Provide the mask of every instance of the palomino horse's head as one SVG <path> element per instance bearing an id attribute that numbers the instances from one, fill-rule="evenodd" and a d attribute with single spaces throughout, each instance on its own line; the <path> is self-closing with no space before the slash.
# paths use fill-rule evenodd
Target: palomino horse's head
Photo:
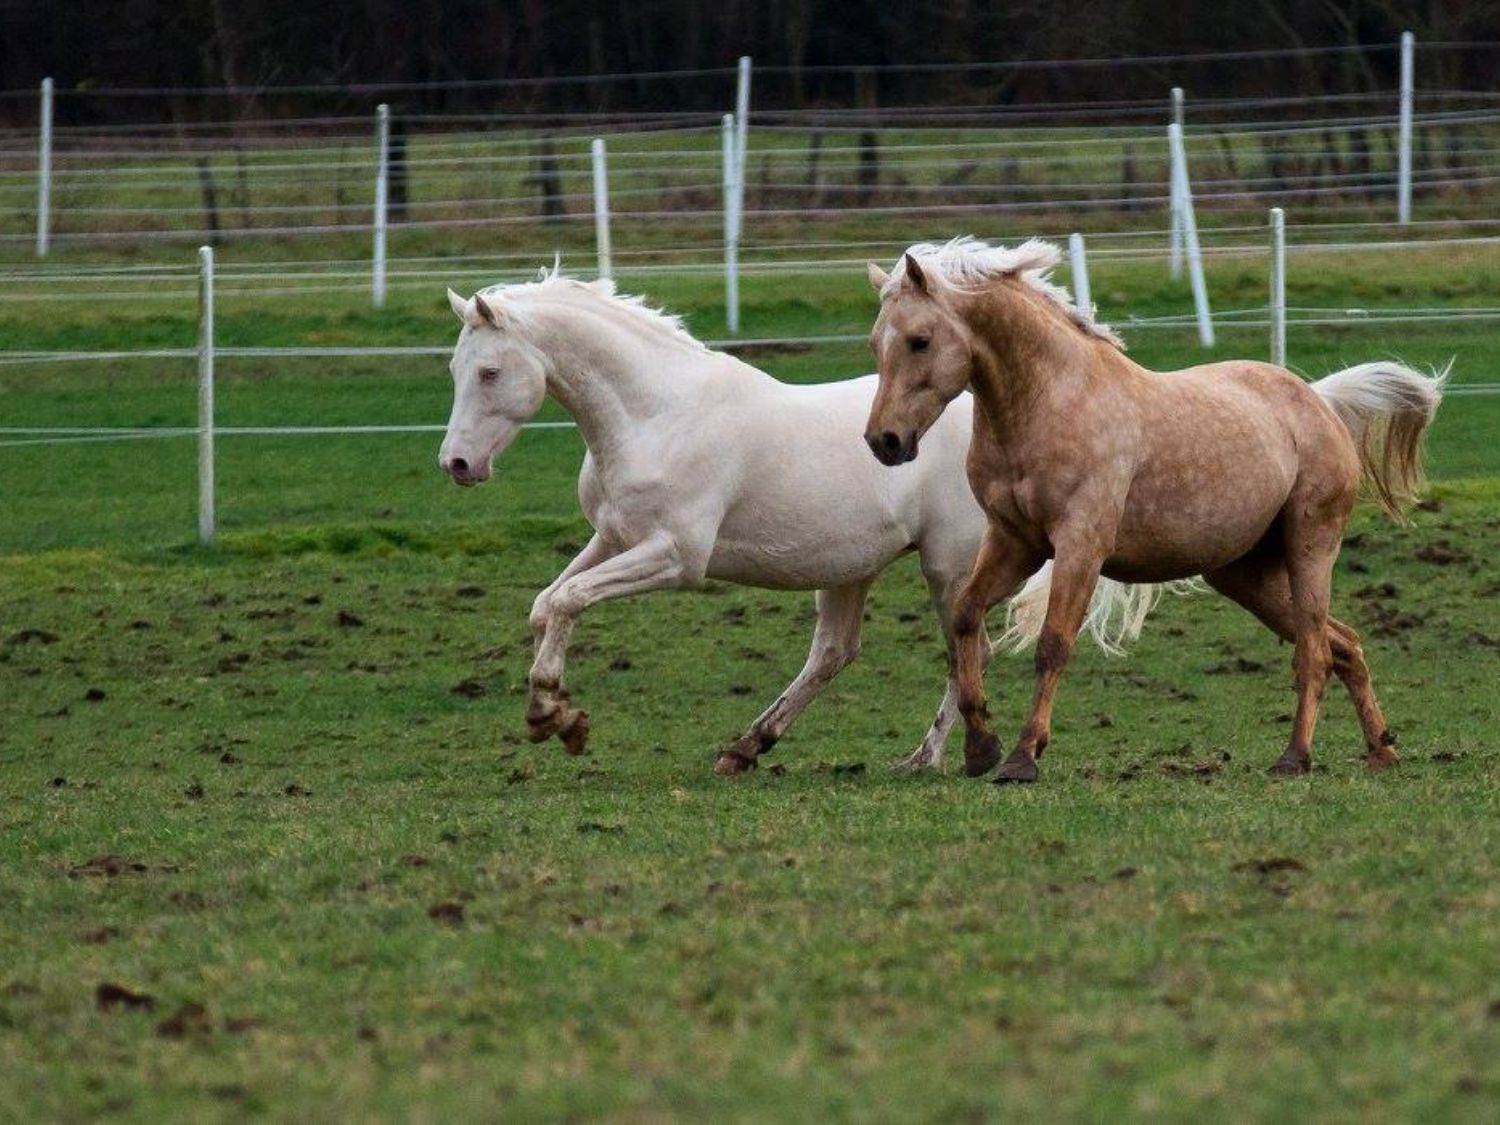
<path id="1" fill-rule="evenodd" d="M 907 253 L 898 267 L 899 275 L 895 280 L 872 262 L 868 267 L 870 281 L 883 300 L 869 341 L 877 362 L 879 385 L 866 429 L 866 440 L 877 459 L 891 467 L 915 459 L 920 438 L 936 421 L 948 403 L 958 396 L 970 382 L 973 363 L 972 333 L 953 308 L 952 295 L 937 270 L 924 270 L 914 255 Z"/>
<path id="2" fill-rule="evenodd" d="M 471 486 L 489 479 L 494 457 L 508 446 L 523 424 L 540 409 L 546 394 L 546 360 L 520 333 L 515 313 L 498 300 L 478 294 L 467 301 L 449 289 L 448 296 L 453 311 L 463 324 L 450 365 L 454 386 L 454 401 L 439 459 L 440 466 L 458 485 Z"/>

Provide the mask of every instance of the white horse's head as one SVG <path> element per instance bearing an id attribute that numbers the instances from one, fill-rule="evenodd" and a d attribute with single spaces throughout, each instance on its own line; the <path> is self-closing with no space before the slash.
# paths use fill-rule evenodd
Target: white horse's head
<path id="1" fill-rule="evenodd" d="M 458 485 L 471 486 L 489 479 L 494 458 L 510 444 L 522 425 L 538 412 L 546 395 L 546 358 L 526 339 L 521 314 L 502 300 L 477 294 L 467 301 L 449 289 L 450 306 L 463 325 L 450 364 L 454 385 L 453 406 L 438 461 L 441 467 Z"/>

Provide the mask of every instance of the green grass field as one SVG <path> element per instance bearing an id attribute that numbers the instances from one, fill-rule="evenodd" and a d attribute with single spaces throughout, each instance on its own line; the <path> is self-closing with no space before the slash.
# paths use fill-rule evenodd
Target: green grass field
<path id="1" fill-rule="evenodd" d="M 1452 397 L 1432 433 L 1433 500 L 1404 528 L 1359 511 L 1336 576 L 1335 611 L 1361 629 L 1405 762 L 1389 776 L 1367 777 L 1349 704 L 1331 688 L 1311 778 L 1278 784 L 1263 774 L 1288 731 L 1291 654 L 1235 608 L 1210 597 L 1167 600 L 1127 658 L 1082 651 L 1064 686 L 1043 785 L 1021 790 L 889 769 L 920 738 L 943 680 L 941 645 L 914 564 L 899 563 L 874 591 L 863 659 L 841 677 L 752 778 L 713 778 L 711 758 L 800 668 L 812 623 L 811 596 L 726 588 L 601 606 L 579 626 L 569 677 L 596 730 L 588 759 L 523 741 L 528 605 L 587 534 L 571 490 L 582 446 L 565 430 L 525 434 L 483 490 L 454 490 L 435 470 L 436 436 L 222 439 L 219 547 L 193 546 L 195 450 L 190 440 L 0 447 L 0 1004 L 0 1105 L 9 1119 L 139 1118 L 622 1119 L 1350 1118 L 1492 1120 L 1500 1109 L 1500 792 L 1495 783 L 1500 666 L 1500 397 Z M 443 421 L 450 393 L 442 361 L 223 361 L 219 419 L 227 425 Z M 190 362 L 130 360 L 100 366 L 0 365 L 0 425 L 191 425 L 196 400 Z M 441 290 L 407 287 L 378 315 L 354 295 L 225 299 L 218 318 L 224 344 L 444 343 L 453 333 Z M 1500 282 L 1500 253 L 1296 257 L 1290 302 L 1310 306 L 1487 305 Z M 0 350 L 189 346 L 192 301 L 0 303 Z M 1454 367 L 1457 382 L 1494 382 L 1500 338 L 1483 323 L 1298 329 L 1292 363 L 1310 375 L 1380 355 Z M 747 335 L 864 331 L 874 310 L 860 270 L 837 276 L 746 281 Z M 1177 367 L 1204 354 L 1183 330 L 1132 330 L 1122 315 L 1184 312 L 1188 297 L 1156 266 L 1099 264 L 1094 295 L 1148 366 Z M 748 356 L 786 379 L 830 379 L 868 369 L 861 346 Z M 723 331 L 714 284 L 650 277 L 645 288 L 709 338 Z M 1015 733 L 1029 686 L 1028 659 L 998 659 L 991 680 L 999 729 Z M 1264 303 L 1263 265 L 1219 261 L 1210 279 L 1220 309 Z M 1223 330 L 1217 354 L 1264 355 L 1263 330 Z"/>

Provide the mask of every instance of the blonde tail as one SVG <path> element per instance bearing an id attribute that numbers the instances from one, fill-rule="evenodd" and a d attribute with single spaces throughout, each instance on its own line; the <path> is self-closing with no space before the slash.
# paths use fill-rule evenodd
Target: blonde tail
<path id="1" fill-rule="evenodd" d="M 1380 361 L 1347 368 L 1312 383 L 1312 389 L 1324 399 L 1351 433 L 1358 449 L 1363 475 L 1383 510 L 1395 521 L 1404 521 L 1403 510 L 1421 488 L 1425 437 L 1437 411 L 1452 363 L 1429 377 L 1396 362 Z"/>

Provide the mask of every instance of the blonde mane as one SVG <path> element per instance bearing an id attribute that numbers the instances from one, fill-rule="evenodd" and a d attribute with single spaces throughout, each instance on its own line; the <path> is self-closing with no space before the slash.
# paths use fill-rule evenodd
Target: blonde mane
<path id="1" fill-rule="evenodd" d="M 677 342 L 697 350 L 708 351 L 707 347 L 687 330 L 681 316 L 650 307 L 643 296 L 618 293 L 612 280 L 602 278 L 587 282 L 563 276 L 559 261 L 550 268 L 543 267 L 534 281 L 493 285 L 478 292 L 488 300 L 495 299 L 512 312 L 520 312 L 519 305 L 532 298 L 583 296 L 596 300 L 642 324 L 668 336 Z"/>
<path id="2" fill-rule="evenodd" d="M 1062 254 L 1056 244 L 1033 238 L 1012 248 L 995 246 L 964 235 L 943 244 L 921 243 L 912 245 L 898 261 L 881 291 L 882 299 L 899 286 L 906 273 L 906 254 L 910 254 L 956 287 L 969 290 L 981 288 L 1002 277 L 1016 276 L 1049 300 L 1080 330 L 1124 350 L 1124 342 L 1110 327 L 1095 320 L 1093 308 L 1079 309 L 1068 289 L 1051 281 L 1048 275 L 1061 261 Z"/>

